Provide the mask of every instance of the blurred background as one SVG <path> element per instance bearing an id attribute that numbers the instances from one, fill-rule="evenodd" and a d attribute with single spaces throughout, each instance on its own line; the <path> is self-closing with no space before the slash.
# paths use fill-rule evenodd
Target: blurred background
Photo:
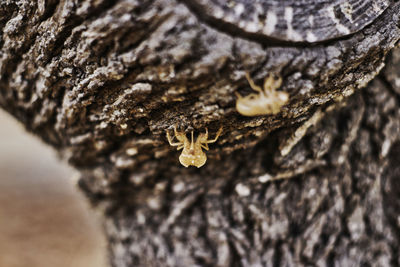
<path id="1" fill-rule="evenodd" d="M 76 188 L 74 178 L 74 170 L 65 163 L 59 161 L 54 150 L 42 143 L 39 139 L 28 133 L 9 115 L 0 110 L 0 267 L 101 267 L 106 266 L 106 249 L 104 239 L 100 229 L 99 217 L 89 206 L 81 192 Z"/>

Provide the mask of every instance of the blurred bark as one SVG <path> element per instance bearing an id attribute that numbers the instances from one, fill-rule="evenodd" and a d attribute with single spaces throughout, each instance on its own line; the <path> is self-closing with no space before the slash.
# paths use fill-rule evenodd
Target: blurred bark
<path id="1" fill-rule="evenodd" d="M 387 9 L 369 25 L 350 35 L 314 44 L 283 42 L 233 31 L 224 24 L 216 26 L 184 1 L 162 0 L 90 1 L 0 1 L 0 105 L 46 142 L 56 148 L 82 175 L 79 184 L 92 203 L 104 213 L 105 231 L 109 242 L 110 262 L 115 266 L 400 266 L 400 216 L 400 139 L 400 49 L 391 51 L 400 43 L 400 1 L 390 1 Z M 235 111 L 236 91 L 245 96 L 251 91 L 244 75 L 247 70 L 259 85 L 270 72 L 283 78 L 282 89 L 290 94 L 289 103 L 276 115 L 244 117 Z M 179 152 L 168 144 L 164 134 L 175 125 L 186 131 L 204 132 L 207 126 L 212 137 L 221 125 L 224 131 L 217 143 L 211 144 L 206 165 L 199 169 L 193 167 L 185 168 L 178 161 Z"/>

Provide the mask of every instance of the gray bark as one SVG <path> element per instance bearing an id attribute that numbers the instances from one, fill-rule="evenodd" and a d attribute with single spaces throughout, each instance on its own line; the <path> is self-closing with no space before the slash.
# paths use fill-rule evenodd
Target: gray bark
<path id="1" fill-rule="evenodd" d="M 222 22 L 193 1 L 154 0 L 86 1 L 37 1 L 20 0 L 0 2 L 0 106 L 22 121 L 25 126 L 59 151 L 61 156 L 81 172 L 80 187 L 92 202 L 104 215 L 104 227 L 109 243 L 110 263 L 116 266 L 399 266 L 400 218 L 400 140 L 400 50 L 391 50 L 400 44 L 400 1 L 386 1 L 381 13 L 343 35 L 322 36 L 314 42 L 300 41 L 263 32 L 250 33 L 238 28 L 240 17 L 233 23 Z M 235 110 L 236 92 L 246 95 L 252 92 L 244 76 L 248 71 L 259 85 L 270 72 L 283 78 L 282 90 L 291 96 L 279 114 L 253 117 L 243 117 Z M 224 131 L 216 143 L 211 144 L 206 165 L 198 169 L 194 167 L 185 168 L 178 162 L 179 152 L 168 144 L 164 134 L 175 125 L 183 131 L 199 133 L 208 128 L 212 137 L 222 125 Z M 293 28 L 301 32 L 302 26 L 294 24 Z"/>

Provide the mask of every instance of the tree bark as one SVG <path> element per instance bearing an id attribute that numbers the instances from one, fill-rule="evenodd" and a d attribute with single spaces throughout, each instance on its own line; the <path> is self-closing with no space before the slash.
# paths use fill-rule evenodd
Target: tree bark
<path id="1" fill-rule="evenodd" d="M 96 208 L 103 212 L 111 266 L 400 266 L 399 242 L 400 238 L 400 49 L 391 50 L 400 44 L 400 1 L 388 1 L 385 10 L 368 24 L 343 36 L 334 35 L 314 42 L 298 41 L 248 32 L 214 18 L 193 1 L 153 0 L 88 1 L 20 0 L 0 2 L 0 105 L 46 142 L 56 148 L 65 159 L 81 172 L 80 187 Z M 252 117 L 241 116 L 235 108 L 236 92 L 246 96 L 252 92 L 245 77 L 248 71 L 258 85 L 271 73 L 283 79 L 281 90 L 289 93 L 289 101 L 278 114 Z M 175 125 L 179 131 L 194 132 L 196 136 L 207 128 L 212 139 L 221 126 L 223 131 L 217 142 L 210 145 L 207 162 L 202 168 L 184 167 L 177 161 L 181 152 L 170 146 L 165 136 Z"/>

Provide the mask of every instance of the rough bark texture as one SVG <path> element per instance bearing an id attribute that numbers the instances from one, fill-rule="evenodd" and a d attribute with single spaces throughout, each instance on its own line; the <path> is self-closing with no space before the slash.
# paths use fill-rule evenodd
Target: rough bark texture
<path id="1" fill-rule="evenodd" d="M 292 42 L 258 34 L 250 34 L 213 19 L 204 10 L 193 7 L 194 1 L 152 0 L 88 1 L 0 1 L 0 105 L 25 124 L 26 128 L 60 151 L 61 155 L 82 172 L 80 186 L 95 206 L 103 210 L 112 266 L 400 266 L 400 216 L 400 137 L 400 49 L 388 54 L 400 42 L 400 1 L 384 1 L 388 7 L 367 25 L 363 25 L 345 36 L 324 37 L 320 43 Z M 247 70 L 259 84 L 271 72 L 283 78 L 282 89 L 290 94 L 289 103 L 276 115 L 244 117 L 235 111 L 236 92 L 245 95 L 251 92 L 244 76 Z M 207 126 L 212 137 L 221 125 L 224 131 L 217 143 L 211 145 L 206 166 L 185 168 L 178 162 L 179 153 L 167 143 L 165 133 L 175 125 L 181 130 L 203 132 Z M 386 61 L 388 66 L 378 75 Z M 364 88 L 377 75 L 376 79 Z"/>

